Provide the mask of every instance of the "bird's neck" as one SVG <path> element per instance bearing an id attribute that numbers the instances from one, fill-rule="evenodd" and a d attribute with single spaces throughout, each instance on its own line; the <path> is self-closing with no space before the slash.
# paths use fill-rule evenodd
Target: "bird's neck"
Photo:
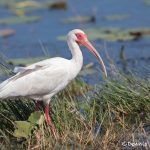
<path id="1" fill-rule="evenodd" d="M 79 46 L 74 40 L 70 39 L 69 38 L 67 42 L 68 42 L 69 49 L 71 50 L 72 55 L 72 59 L 71 60 L 76 66 L 79 70 L 80 71 L 82 67 L 83 63 L 83 56 Z"/>

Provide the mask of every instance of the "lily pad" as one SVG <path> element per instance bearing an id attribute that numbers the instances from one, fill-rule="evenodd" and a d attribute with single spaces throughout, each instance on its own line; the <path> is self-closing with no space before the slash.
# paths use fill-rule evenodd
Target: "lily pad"
<path id="1" fill-rule="evenodd" d="M 45 8 L 45 6 L 41 3 L 34 1 L 21 1 L 23 2 L 18 2 L 13 4 L 13 5 L 10 6 L 10 8 L 13 12 L 14 13 L 19 16 L 23 16 L 27 13 L 25 12 L 30 12 L 34 10 L 41 9 Z"/>
<path id="2" fill-rule="evenodd" d="M 54 2 L 56 1 L 48 2 L 40 2 L 28 0 L 29 1 L 25 1 L 19 2 L 21 1 L 12 4 L 12 5 L 9 6 L 9 7 L 16 15 L 21 16 L 25 15 L 27 13 L 35 10 L 46 9 L 66 9 L 67 5 L 65 1 L 60 1 L 60 2 L 58 1 Z"/>
<path id="3" fill-rule="evenodd" d="M 77 16 L 68 18 L 62 20 L 64 24 L 65 23 L 82 23 L 91 22 L 95 22 L 96 19 L 95 16 Z"/>
<path id="4" fill-rule="evenodd" d="M 113 15 L 108 15 L 103 17 L 103 19 L 110 21 L 120 21 L 126 19 L 127 19 L 131 16 L 127 14 L 122 15 L 116 14 Z"/>
<path id="5" fill-rule="evenodd" d="M 35 1 L 23 1 L 15 3 L 15 7 L 18 8 L 32 7 L 40 7 L 41 5 L 39 2 Z"/>
<path id="6" fill-rule="evenodd" d="M 39 21 L 41 18 L 40 16 L 23 16 L 17 17 L 16 15 L 16 17 L 2 18 L 0 20 L 0 24 L 7 25 L 13 24 L 28 23 Z"/>
<path id="7" fill-rule="evenodd" d="M 97 72 L 96 71 L 94 68 L 90 68 L 88 69 L 84 69 L 80 71 L 79 75 L 82 76 L 91 75 Z"/>
<path id="8" fill-rule="evenodd" d="M 144 0 L 144 3 L 149 6 L 150 6 L 150 0 Z"/>
<path id="9" fill-rule="evenodd" d="M 112 41 L 122 41 L 137 40 L 138 38 L 150 36 L 150 28 L 137 28 L 131 29 L 133 28 L 129 29 L 121 28 L 107 27 L 109 28 L 91 28 L 84 30 L 86 34 L 87 34 L 89 39 L 93 41 L 95 40 L 99 40 L 103 39 L 101 40 Z M 66 40 L 66 36 L 60 36 L 56 39 L 63 41 Z"/>
<path id="10" fill-rule="evenodd" d="M 0 0 L 0 6 L 4 7 L 2 6 L 4 6 L 8 7 L 21 0 Z"/>
<path id="11" fill-rule="evenodd" d="M 66 9 L 67 8 L 67 4 L 66 0 L 62 1 L 58 1 L 54 2 L 56 1 L 51 2 L 47 2 L 45 5 L 50 9 Z"/>
<path id="12" fill-rule="evenodd" d="M 0 30 L 0 36 L 6 38 L 4 37 L 8 37 L 11 36 L 15 34 L 15 30 L 11 29 L 2 29 L 4 30 Z"/>
<path id="13" fill-rule="evenodd" d="M 83 65 L 83 69 L 80 71 L 79 75 L 81 76 L 84 76 L 93 74 L 97 72 L 96 69 L 92 66 L 94 66 L 94 63 L 90 63 L 84 66 Z"/>
<path id="14" fill-rule="evenodd" d="M 8 64 L 17 65 L 25 66 L 36 62 L 41 61 L 47 58 L 48 57 L 35 57 L 31 58 L 21 58 L 11 59 L 7 60 L 7 62 Z"/>

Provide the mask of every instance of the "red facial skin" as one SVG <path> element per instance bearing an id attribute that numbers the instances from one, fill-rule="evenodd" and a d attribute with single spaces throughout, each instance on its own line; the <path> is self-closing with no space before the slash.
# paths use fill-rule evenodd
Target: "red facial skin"
<path id="1" fill-rule="evenodd" d="M 87 36 L 83 33 L 78 33 L 76 34 L 77 40 L 76 42 L 79 44 L 81 44 L 81 42 L 87 40 Z"/>
<path id="2" fill-rule="evenodd" d="M 83 33 L 76 33 L 77 40 L 76 41 L 79 45 L 83 45 L 84 46 L 88 49 L 89 49 L 89 50 L 97 59 L 101 65 L 102 67 L 102 69 L 104 73 L 105 77 L 107 77 L 107 72 L 104 64 L 102 59 L 100 55 L 88 40 L 86 35 Z"/>

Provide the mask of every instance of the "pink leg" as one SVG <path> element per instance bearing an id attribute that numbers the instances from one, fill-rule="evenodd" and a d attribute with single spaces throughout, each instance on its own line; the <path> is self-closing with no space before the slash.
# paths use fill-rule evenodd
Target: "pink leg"
<path id="1" fill-rule="evenodd" d="M 40 101 L 35 101 L 35 111 L 39 111 Z"/>
<path id="2" fill-rule="evenodd" d="M 51 118 L 49 114 L 49 104 L 46 104 L 45 107 L 44 114 L 45 112 L 46 121 L 48 125 L 49 125 L 52 132 L 56 139 L 57 139 L 56 130 L 52 122 Z"/>

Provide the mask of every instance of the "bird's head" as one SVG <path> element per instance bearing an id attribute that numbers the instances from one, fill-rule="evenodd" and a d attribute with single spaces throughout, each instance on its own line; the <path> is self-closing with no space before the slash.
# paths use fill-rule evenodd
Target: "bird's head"
<path id="1" fill-rule="evenodd" d="M 75 29 L 71 31 L 68 33 L 68 38 L 70 38 L 75 41 L 78 45 L 82 45 L 86 47 L 97 59 L 100 64 L 101 64 L 103 73 L 104 73 L 105 77 L 107 77 L 107 73 L 106 68 L 102 59 L 100 55 L 97 51 L 89 41 L 87 36 L 82 30 L 78 29 Z"/>

